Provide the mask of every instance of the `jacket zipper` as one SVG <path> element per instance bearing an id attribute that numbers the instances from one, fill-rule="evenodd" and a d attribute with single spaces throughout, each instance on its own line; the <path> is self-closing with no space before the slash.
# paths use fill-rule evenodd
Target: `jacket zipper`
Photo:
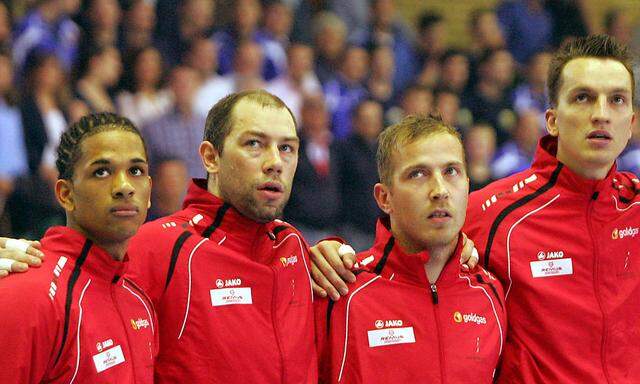
<path id="1" fill-rule="evenodd" d="M 592 241 L 594 254 L 593 265 L 594 274 L 593 281 L 596 299 L 603 318 L 602 331 L 601 354 L 601 362 L 604 375 L 608 383 L 611 383 L 609 376 L 606 361 L 606 354 L 607 332 L 608 329 L 607 324 L 607 318 L 605 310 L 604 310 L 599 288 L 599 279 L 598 258 L 599 260 L 597 239 L 594 235 L 594 232 L 591 219 L 593 207 L 598 195 L 596 191 L 590 200 L 587 211 L 587 222 L 590 236 Z"/>
<path id="2" fill-rule="evenodd" d="M 435 283 L 430 284 L 431 295 L 433 306 L 434 315 L 436 322 L 436 326 L 438 343 L 440 360 L 441 380 L 442 383 L 446 383 L 446 378 L 444 364 L 445 364 L 444 357 L 444 351 L 443 340 L 441 336 L 439 314 L 438 306 L 439 300 L 438 296 L 437 287 Z"/>
<path id="3" fill-rule="evenodd" d="M 272 306 L 271 310 L 272 322 L 277 347 L 280 355 L 282 376 L 282 383 L 286 383 L 286 375 L 285 362 L 284 355 L 282 349 L 279 332 L 277 326 L 277 299 L 278 287 L 277 272 L 275 268 L 271 267 L 274 276 L 273 281 L 274 281 L 273 288 Z"/>

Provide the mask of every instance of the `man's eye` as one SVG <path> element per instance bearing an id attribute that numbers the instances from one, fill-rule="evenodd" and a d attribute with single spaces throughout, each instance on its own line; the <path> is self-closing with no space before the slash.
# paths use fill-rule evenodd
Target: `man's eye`
<path id="1" fill-rule="evenodd" d="M 289 144 L 284 144 L 280 146 L 280 151 L 290 153 L 295 153 L 296 151 L 295 147 Z"/>
<path id="2" fill-rule="evenodd" d="M 93 175 L 99 178 L 103 178 L 109 176 L 110 174 L 109 170 L 105 168 L 101 168 L 96 170 L 93 172 Z"/>
<path id="3" fill-rule="evenodd" d="M 262 143 L 258 140 L 254 139 L 250 139 L 245 142 L 245 146 L 252 148 L 259 148 L 261 144 Z"/>
<path id="4" fill-rule="evenodd" d="M 456 176 L 460 173 L 458 169 L 454 167 L 449 167 L 445 169 L 445 174 L 451 176 Z"/>
<path id="5" fill-rule="evenodd" d="M 424 176 L 424 171 L 422 170 L 414 170 L 409 173 L 408 177 L 412 179 Z"/>
<path id="6" fill-rule="evenodd" d="M 139 167 L 134 167 L 130 169 L 130 173 L 134 176 L 143 176 L 145 173 L 144 169 L 143 169 Z"/>
<path id="7" fill-rule="evenodd" d="M 620 105 L 625 103 L 626 101 L 626 100 L 623 96 L 617 95 L 615 96 L 613 96 L 612 100 L 614 104 L 616 104 Z"/>
<path id="8" fill-rule="evenodd" d="M 576 94 L 575 100 L 578 102 L 584 102 L 588 100 L 589 98 L 588 94 L 584 93 L 582 93 L 577 95 Z"/>

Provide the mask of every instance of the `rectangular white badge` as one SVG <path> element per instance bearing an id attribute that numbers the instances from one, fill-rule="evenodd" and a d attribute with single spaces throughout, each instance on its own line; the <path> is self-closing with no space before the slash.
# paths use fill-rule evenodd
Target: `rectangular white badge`
<path id="1" fill-rule="evenodd" d="M 93 356 L 93 360 L 97 371 L 99 373 L 112 367 L 122 363 L 126 360 L 125 359 L 120 345 L 116 346 Z"/>
<path id="2" fill-rule="evenodd" d="M 239 304 L 252 304 L 252 293 L 250 287 L 241 287 L 237 288 L 232 288 L 214 289 L 210 290 L 212 306 L 221 306 Z"/>
<path id="3" fill-rule="evenodd" d="M 415 343 L 415 339 L 413 327 L 404 327 L 400 328 L 391 328 L 375 330 L 369 330 L 368 335 L 369 347 L 375 347 L 389 345 L 409 343 Z"/>
<path id="4" fill-rule="evenodd" d="M 569 275 L 573 274 L 572 259 L 570 258 L 559 259 L 538 261 L 531 261 L 530 263 L 532 275 L 534 278 L 545 277 L 560 276 L 565 275 Z"/>

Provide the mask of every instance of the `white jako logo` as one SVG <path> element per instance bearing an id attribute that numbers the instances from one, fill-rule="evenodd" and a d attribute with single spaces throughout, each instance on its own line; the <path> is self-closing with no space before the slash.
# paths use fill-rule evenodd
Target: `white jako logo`
<path id="1" fill-rule="evenodd" d="M 216 285 L 218 288 L 222 288 L 224 287 L 224 283 L 223 280 L 219 279 L 216 280 Z"/>
<path id="2" fill-rule="evenodd" d="M 538 260 L 553 259 L 560 259 L 564 257 L 564 253 L 561 249 L 560 251 L 550 251 L 546 252 L 542 251 L 539 251 L 537 255 Z"/>
<path id="3" fill-rule="evenodd" d="M 381 320 L 376 320 L 375 323 L 375 327 L 379 329 L 383 327 L 384 326 L 384 322 Z"/>

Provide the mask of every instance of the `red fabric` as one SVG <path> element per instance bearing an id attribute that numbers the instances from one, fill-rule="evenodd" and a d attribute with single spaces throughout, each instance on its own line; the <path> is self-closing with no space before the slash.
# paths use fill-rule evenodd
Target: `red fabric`
<path id="1" fill-rule="evenodd" d="M 42 241 L 42 249 L 46 256 L 42 266 L 24 274 L 18 274 L 0 281 L 0 306 L 3 310 L 0 320 L 0 344 L 7 355 L 0 362 L 0 383 L 69 383 L 73 378 L 76 383 L 116 382 L 121 383 L 153 383 L 153 363 L 157 350 L 157 325 L 153 306 L 145 294 L 130 281 L 120 278 L 128 263 L 115 261 L 104 250 L 92 245 L 85 260 L 81 261 L 80 255 L 86 241 L 83 236 L 67 227 L 55 227 L 48 230 Z M 75 280 L 68 317 L 68 332 L 64 333 L 66 299 L 70 280 Z M 76 264 L 82 264 L 76 281 L 72 276 Z M 63 342 L 62 352 L 56 361 Z M 97 368 L 105 368 L 100 373 Z"/>
<path id="2" fill-rule="evenodd" d="M 559 163 L 555 157 L 557 140 L 546 136 L 540 142 L 533 165 L 530 169 L 492 184 L 480 191 L 471 194 L 464 231 L 474 241 L 483 261 L 488 257 L 488 267 L 502 282 L 505 288 L 509 320 L 508 336 L 501 368 L 499 383 L 636 383 L 640 375 L 640 276 L 640 237 L 639 233 L 640 201 L 633 177 L 617 172 L 614 166 L 604 180 L 586 180 Z M 542 266 L 551 276 L 539 277 Z M 554 174 L 559 169 L 557 180 L 553 183 Z"/>
<path id="3" fill-rule="evenodd" d="M 160 336 L 162 348 L 156 364 L 156 383 L 317 383 L 317 361 L 314 346 L 312 300 L 307 247 L 299 233 L 291 226 L 278 220 L 264 224 L 253 222 L 206 191 L 204 179 L 191 184 L 182 212 L 145 224 L 131 242 L 130 249 L 137 259 L 131 263 L 130 276 L 148 290 L 157 307 L 161 328 Z M 165 291 L 171 256 L 176 240 L 185 231 L 191 233 L 178 254 L 173 275 Z M 223 218 L 208 240 L 200 236 L 217 218 Z M 225 300 L 219 295 L 225 291 Z"/>
<path id="4" fill-rule="evenodd" d="M 461 241 L 436 282 L 437 304 L 433 300 L 431 288 L 423 266 L 428 259 L 428 253 L 406 254 L 396 243 L 384 262 L 384 251 L 391 237 L 389 229 L 378 221 L 375 246 L 358 255 L 358 260 L 372 272 L 382 262 L 381 276 L 368 272 L 358 274 L 356 283 L 350 285 L 350 294 L 331 305 L 327 299 L 316 302 L 316 337 L 322 383 L 491 383 L 504 339 L 505 320 L 500 283 L 480 267 L 469 273 L 461 273 L 459 263 Z M 416 342 L 393 343 L 401 338 L 409 341 L 412 333 Z"/>

